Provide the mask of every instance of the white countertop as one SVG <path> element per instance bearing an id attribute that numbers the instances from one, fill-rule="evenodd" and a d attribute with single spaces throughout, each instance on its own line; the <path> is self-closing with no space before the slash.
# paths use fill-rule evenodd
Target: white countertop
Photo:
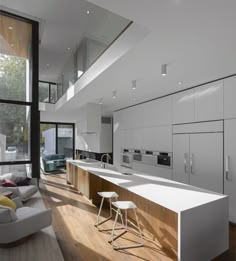
<path id="1" fill-rule="evenodd" d="M 79 160 L 70 160 L 71 164 L 77 165 L 83 169 L 108 181 L 132 192 L 149 200 L 173 211 L 177 213 L 186 210 L 217 200 L 228 196 L 195 187 L 181 183 L 175 182 L 175 181 L 145 174 L 135 170 L 121 167 L 116 167 L 119 171 L 108 169 L 101 168 L 100 162 L 86 162 Z M 134 175 L 125 175 L 121 172 L 129 172 Z"/>

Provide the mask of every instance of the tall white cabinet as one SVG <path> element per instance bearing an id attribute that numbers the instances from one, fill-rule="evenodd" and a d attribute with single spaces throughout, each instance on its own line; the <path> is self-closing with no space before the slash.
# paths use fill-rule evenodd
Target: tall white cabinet
<path id="1" fill-rule="evenodd" d="M 224 160 L 225 164 L 224 177 L 224 194 L 225 194 L 229 195 L 229 216 L 231 221 L 235 223 L 236 223 L 236 119 L 228 119 L 230 120 L 225 120 L 224 125 L 224 145 L 225 155 Z"/>
<path id="2" fill-rule="evenodd" d="M 212 123 L 203 123 L 203 126 L 193 124 L 187 125 L 185 130 L 184 126 L 174 128 L 173 143 L 173 179 L 177 181 L 216 192 L 223 193 L 223 160 L 222 162 L 223 154 L 223 130 L 221 126 L 217 126 L 218 122 L 213 127 Z M 210 130 L 212 132 L 206 132 Z M 218 125 L 222 125 L 222 123 Z"/>

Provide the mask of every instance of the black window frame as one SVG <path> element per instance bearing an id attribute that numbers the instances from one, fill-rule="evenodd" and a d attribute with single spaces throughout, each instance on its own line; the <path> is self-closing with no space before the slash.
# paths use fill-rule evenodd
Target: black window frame
<path id="1" fill-rule="evenodd" d="M 40 134 L 39 130 L 40 126 L 40 116 L 38 98 L 38 92 L 39 70 L 39 22 L 14 14 L 0 9 L 0 15 L 6 16 L 15 19 L 31 24 L 32 28 L 32 43 L 31 48 L 32 46 L 31 69 L 32 78 L 31 87 L 32 87 L 31 92 L 32 92 L 31 101 L 27 102 L 28 101 L 20 101 L 4 99 L 0 99 L 0 103 L 10 104 L 17 105 L 29 106 L 31 111 L 30 118 L 30 160 L 12 161 L 8 161 L 0 162 L 0 166 L 9 165 L 22 165 L 31 164 L 31 174 L 33 178 L 40 178 Z"/>
<path id="2" fill-rule="evenodd" d="M 48 93 L 48 101 L 46 102 L 41 102 L 43 103 L 48 103 L 55 104 L 58 100 L 58 87 L 57 83 L 47 81 L 39 80 L 39 83 L 47 83 L 48 85 L 48 90 L 49 88 Z M 51 98 L 51 85 L 56 85 L 57 93 L 57 97 L 54 103 L 53 101 L 52 103 Z M 42 101 L 38 101 L 40 102 Z"/>

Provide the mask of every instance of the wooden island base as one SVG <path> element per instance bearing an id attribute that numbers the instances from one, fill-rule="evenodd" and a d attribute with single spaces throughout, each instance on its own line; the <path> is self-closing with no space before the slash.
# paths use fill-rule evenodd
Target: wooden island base
<path id="1" fill-rule="evenodd" d="M 103 191 L 113 191 L 117 192 L 119 196 L 119 200 L 126 200 L 133 201 L 137 206 L 137 212 L 142 231 L 144 235 L 150 237 L 153 241 L 157 241 L 167 250 L 174 256 L 173 260 L 177 260 L 178 244 L 178 214 L 172 211 L 146 199 L 128 190 L 110 182 L 99 177 L 77 166 L 72 164 L 67 164 L 67 173 L 68 181 L 79 191 L 94 204 L 97 205 L 101 203 L 101 198 L 96 192 Z M 130 219 L 134 219 L 132 211 L 128 211 L 128 215 Z"/>

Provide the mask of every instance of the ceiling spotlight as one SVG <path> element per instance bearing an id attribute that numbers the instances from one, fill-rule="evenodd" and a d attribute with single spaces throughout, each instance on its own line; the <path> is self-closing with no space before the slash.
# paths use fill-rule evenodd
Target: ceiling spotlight
<path id="1" fill-rule="evenodd" d="M 88 10 L 85 12 L 88 14 L 90 14 L 90 11 Z"/>
<path id="2" fill-rule="evenodd" d="M 9 30 L 13 30 L 13 27 L 9 26 Z"/>
<path id="3" fill-rule="evenodd" d="M 103 104 L 102 100 L 102 96 L 99 100 L 99 104 Z"/>
<path id="4" fill-rule="evenodd" d="M 178 85 L 182 85 L 183 83 L 184 82 L 180 81 L 179 80 Z"/>
<path id="5" fill-rule="evenodd" d="M 67 50 L 70 50 L 72 48 L 68 47 Z"/>
<path id="6" fill-rule="evenodd" d="M 117 98 L 116 95 L 116 90 L 114 90 L 112 94 L 113 99 Z"/>
<path id="7" fill-rule="evenodd" d="M 132 80 L 132 89 L 135 90 L 136 88 L 136 80 Z"/>
<path id="8" fill-rule="evenodd" d="M 166 76 L 167 74 L 167 64 L 162 64 L 161 67 L 161 74 L 162 76 Z"/>

